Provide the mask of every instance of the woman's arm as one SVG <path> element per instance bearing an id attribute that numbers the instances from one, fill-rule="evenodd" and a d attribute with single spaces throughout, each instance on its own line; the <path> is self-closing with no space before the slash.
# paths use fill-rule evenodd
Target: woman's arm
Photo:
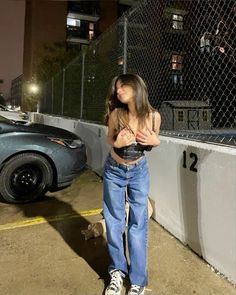
<path id="1" fill-rule="evenodd" d="M 116 114 L 116 110 L 117 109 L 113 110 L 109 117 L 108 122 L 108 129 L 107 140 L 108 144 L 111 144 L 109 145 L 114 146 L 114 142 L 115 142 L 114 138 L 115 134 L 116 126 L 115 118 Z"/>
<path id="2" fill-rule="evenodd" d="M 152 146 L 158 146 L 160 143 L 159 135 L 161 123 L 161 118 L 160 113 L 156 111 L 155 114 L 155 123 L 154 127 L 155 125 L 154 131 L 157 139 L 154 145 Z"/>
<path id="3" fill-rule="evenodd" d="M 159 135 L 161 123 L 161 118 L 160 113 L 156 111 L 155 114 L 155 126 L 154 130 L 157 135 Z"/>

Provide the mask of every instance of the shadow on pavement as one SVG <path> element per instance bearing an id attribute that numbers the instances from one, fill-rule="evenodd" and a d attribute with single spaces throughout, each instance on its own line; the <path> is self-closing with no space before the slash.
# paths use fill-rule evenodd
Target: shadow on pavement
<path id="1" fill-rule="evenodd" d="M 110 260 L 107 248 L 106 241 L 102 236 L 95 239 L 91 239 L 86 241 L 80 231 L 87 228 L 90 222 L 87 220 L 76 211 L 73 208 L 70 204 L 59 199 L 53 196 L 51 197 L 44 197 L 39 201 L 29 204 L 19 205 L 19 208 L 27 218 L 32 218 L 40 216 L 44 217 L 48 222 L 61 236 L 67 244 L 78 256 L 82 257 L 104 282 L 105 287 L 108 283 L 109 277 L 107 270 Z M 66 215 L 73 216 L 73 218 L 65 218 L 64 220 L 54 221 L 50 220 L 52 216 Z M 78 269 L 78 275 L 81 270 L 82 269 Z"/>

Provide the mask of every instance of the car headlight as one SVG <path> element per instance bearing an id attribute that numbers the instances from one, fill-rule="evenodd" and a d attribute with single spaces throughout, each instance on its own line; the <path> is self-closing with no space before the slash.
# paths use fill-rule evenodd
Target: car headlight
<path id="1" fill-rule="evenodd" d="M 48 137 L 49 140 L 57 144 L 61 145 L 66 146 L 72 149 L 79 148 L 83 146 L 83 142 L 79 139 L 72 140 L 68 139 L 64 139 L 51 137 Z"/>

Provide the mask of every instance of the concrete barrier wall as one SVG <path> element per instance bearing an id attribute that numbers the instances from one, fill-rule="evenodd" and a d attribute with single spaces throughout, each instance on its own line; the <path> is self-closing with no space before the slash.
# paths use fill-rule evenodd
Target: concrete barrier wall
<path id="1" fill-rule="evenodd" d="M 232 148 L 161 136 L 161 145 L 146 154 L 150 167 L 151 182 L 150 195 L 154 205 L 154 219 L 177 238 L 196 252 L 217 270 L 236 284 L 236 149 Z M 67 119 L 32 113 L 31 117 L 33 121 L 64 128 L 77 134 L 85 141 L 88 151 L 88 165 L 101 175 L 104 161 L 110 147 L 106 143 L 106 130 L 104 126 Z"/>

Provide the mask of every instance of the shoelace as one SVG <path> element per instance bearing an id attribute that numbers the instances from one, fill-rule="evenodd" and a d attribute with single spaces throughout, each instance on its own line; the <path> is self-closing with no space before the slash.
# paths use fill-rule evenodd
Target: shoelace
<path id="1" fill-rule="evenodd" d="M 139 294 L 139 292 L 141 288 L 140 286 L 136 285 L 132 285 L 131 288 L 131 294 Z"/>
<path id="2" fill-rule="evenodd" d="M 121 280 L 119 272 L 114 272 L 111 277 L 110 286 L 109 284 L 109 289 L 116 291 L 120 286 L 121 284 Z"/>

